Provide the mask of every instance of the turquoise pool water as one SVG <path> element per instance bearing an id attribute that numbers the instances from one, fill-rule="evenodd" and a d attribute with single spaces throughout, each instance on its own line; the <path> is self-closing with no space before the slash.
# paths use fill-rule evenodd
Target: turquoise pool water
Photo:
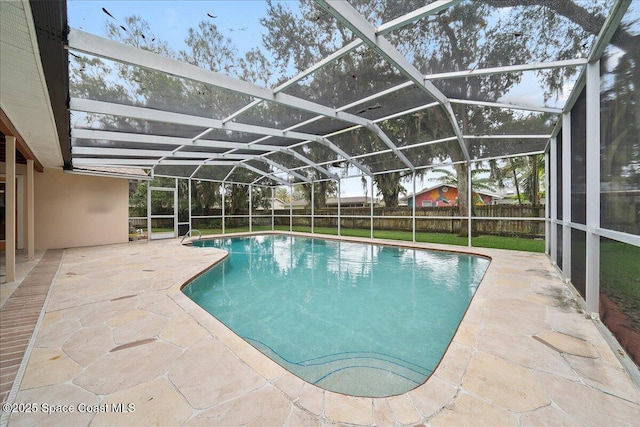
<path id="1" fill-rule="evenodd" d="M 216 247 L 229 251 L 229 257 L 184 288 L 184 293 L 252 345 L 297 376 L 324 389 L 356 396 L 381 397 L 404 393 L 423 383 L 435 368 L 451 340 L 489 263 L 487 259 L 476 256 L 283 235 L 269 235 L 197 241 L 193 244 Z"/>

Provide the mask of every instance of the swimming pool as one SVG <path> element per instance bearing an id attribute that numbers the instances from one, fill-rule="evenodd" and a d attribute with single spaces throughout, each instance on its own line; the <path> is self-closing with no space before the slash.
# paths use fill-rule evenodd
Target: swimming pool
<path id="1" fill-rule="evenodd" d="M 489 263 L 487 259 L 471 255 L 283 235 L 265 235 L 197 241 L 193 244 L 217 247 L 228 251 L 230 256 L 182 289 L 186 295 L 252 345 L 297 376 L 324 389 L 356 396 L 381 397 L 404 393 L 423 383 L 435 368 L 451 340 Z"/>

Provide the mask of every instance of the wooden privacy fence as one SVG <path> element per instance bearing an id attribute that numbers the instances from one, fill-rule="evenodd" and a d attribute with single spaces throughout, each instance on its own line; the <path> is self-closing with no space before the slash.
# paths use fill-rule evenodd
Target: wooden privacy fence
<path id="1" fill-rule="evenodd" d="M 473 219 L 473 226 L 478 233 L 483 234 L 537 238 L 544 237 L 545 224 L 543 220 L 512 220 L 508 218 L 544 218 L 545 209 L 544 205 L 528 206 L 497 205 L 495 206 L 476 206 L 473 210 L 473 217 L 492 219 Z M 461 222 L 468 220 L 451 218 L 459 215 L 457 207 L 416 207 L 416 232 L 459 233 Z M 385 208 L 375 207 L 373 213 L 373 226 L 375 230 L 412 230 L 412 207 L 403 206 L 394 208 Z M 369 229 L 371 225 L 371 212 L 369 207 L 345 207 L 340 209 L 341 227 Z M 314 210 L 314 226 L 319 227 L 337 227 L 338 208 L 322 208 Z M 206 213 L 209 218 L 192 218 L 192 228 L 220 228 L 222 211 L 217 208 Z M 225 228 L 248 226 L 249 211 L 241 211 L 231 215 L 225 214 Z M 311 209 L 293 209 L 293 226 L 311 226 Z M 271 210 L 254 210 L 252 214 L 252 225 L 271 225 Z M 274 224 L 278 226 L 289 226 L 289 209 L 274 210 Z M 146 219 L 140 221 L 140 225 L 146 225 Z"/>
<path id="2" fill-rule="evenodd" d="M 509 218 L 544 218 L 545 209 L 544 205 L 532 206 L 511 206 L 500 205 L 474 207 L 474 216 L 493 219 L 473 219 L 473 226 L 481 234 L 489 234 L 505 236 L 515 236 L 535 238 L 544 237 L 545 227 L 545 222 L 541 220 L 530 221 L 524 220 L 509 220 Z M 436 208 L 429 208 L 416 208 L 416 231 L 423 232 L 458 233 L 460 229 L 461 219 L 450 218 L 459 215 L 456 207 Z M 374 208 L 373 217 L 373 226 L 375 230 L 412 230 L 412 210 L 409 206 L 395 208 Z M 340 213 L 341 217 L 340 221 L 341 227 L 369 229 L 371 212 L 369 207 L 362 208 L 341 208 Z M 315 210 L 314 225 L 318 227 L 337 227 L 337 208 L 323 208 Z M 311 226 L 311 209 L 298 209 L 293 211 L 293 226 Z M 279 225 L 289 225 L 289 210 L 276 210 L 274 224 Z"/>

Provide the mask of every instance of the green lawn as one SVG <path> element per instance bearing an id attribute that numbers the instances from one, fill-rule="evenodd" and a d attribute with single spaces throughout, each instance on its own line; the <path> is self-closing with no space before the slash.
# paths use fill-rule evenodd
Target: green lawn
<path id="1" fill-rule="evenodd" d="M 600 278 L 602 291 L 603 291 L 618 304 L 621 309 L 634 321 L 639 332 L 640 332 L 640 247 L 629 245 L 624 243 L 609 241 L 602 241 L 600 249 L 601 260 L 600 265 Z"/>
<path id="2" fill-rule="evenodd" d="M 153 227 L 152 229 L 152 233 L 160 233 L 173 232 L 175 228 L 171 227 Z M 146 229 L 144 229 L 142 230 L 146 231 Z"/>
<path id="3" fill-rule="evenodd" d="M 522 238 L 483 235 L 472 238 L 472 246 L 479 247 L 505 249 L 534 252 L 544 252 L 544 240 L 538 240 Z M 466 246 L 467 244 L 467 238 L 457 236 L 452 234 L 416 232 L 416 241 L 420 242 Z M 412 241 L 412 233 L 407 231 L 374 230 L 374 237 L 383 239 L 409 241 Z M 353 229 L 341 228 L 341 235 L 345 236 L 370 238 L 370 229 Z M 337 235 L 337 228 L 319 227 L 315 227 L 315 233 L 320 234 Z M 249 227 L 241 227 L 237 228 L 226 228 L 225 233 L 244 232 L 249 231 Z M 218 234 L 223 231 L 220 229 L 199 229 L 203 235 Z M 302 227 L 294 226 L 292 231 L 303 232 L 311 232 L 310 227 L 300 226 Z M 271 226 L 254 226 L 252 231 L 264 231 L 271 230 Z M 275 229 L 281 231 L 289 231 L 289 226 L 276 226 Z"/>

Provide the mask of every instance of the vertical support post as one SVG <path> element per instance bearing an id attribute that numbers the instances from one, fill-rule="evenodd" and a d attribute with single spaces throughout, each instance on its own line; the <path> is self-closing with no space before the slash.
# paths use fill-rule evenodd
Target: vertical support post
<path id="1" fill-rule="evenodd" d="M 190 177 L 188 179 L 188 214 L 189 230 L 193 229 L 192 228 L 192 181 Z"/>
<path id="2" fill-rule="evenodd" d="M 147 182 L 147 240 L 150 241 L 152 237 L 152 227 L 151 216 L 152 212 L 151 201 L 151 188 L 153 180 Z"/>
<path id="3" fill-rule="evenodd" d="M 293 201 L 293 186 L 294 185 L 290 184 L 289 189 L 289 207 L 290 215 L 289 220 L 290 226 L 289 231 L 292 232 L 293 224 L 293 209 L 292 205 Z"/>
<path id="4" fill-rule="evenodd" d="M 275 227 L 274 216 L 275 218 L 275 187 L 271 187 L 271 230 L 274 231 Z"/>
<path id="5" fill-rule="evenodd" d="M 374 185 L 373 176 L 370 176 L 370 192 L 371 196 L 370 201 L 370 238 L 373 239 L 374 237 L 374 203 L 375 199 L 374 194 Z"/>
<path id="6" fill-rule="evenodd" d="M 178 196 L 178 178 L 175 178 L 174 181 L 174 238 L 178 238 L 178 220 L 179 212 L 178 205 L 179 201 Z"/>
<path id="7" fill-rule="evenodd" d="M 249 208 L 249 232 L 252 232 L 252 200 L 253 188 L 251 184 L 249 184 L 248 192 L 248 196 L 249 202 L 248 200 Z"/>
<path id="8" fill-rule="evenodd" d="M 549 195 L 547 191 L 548 202 L 550 205 L 550 253 L 551 259 L 554 265 L 557 264 L 557 226 L 555 222 L 557 219 L 557 192 L 561 190 L 558 186 L 558 165 L 561 160 L 557 158 L 557 138 L 555 137 L 551 139 L 549 158 L 550 158 L 549 170 L 550 176 L 548 180 L 548 188 L 554 187 L 555 189 L 553 196 L 549 198 Z"/>
<path id="9" fill-rule="evenodd" d="M 586 73 L 586 166 L 587 173 L 586 180 L 586 273 L 585 279 L 586 285 L 586 312 L 593 318 L 597 318 L 599 314 L 599 277 L 600 255 L 600 237 L 594 233 L 600 225 L 600 60 L 587 64 Z"/>
<path id="10" fill-rule="evenodd" d="M 312 235 L 314 233 L 315 217 L 315 182 L 312 181 L 311 186 L 311 231 Z"/>
<path id="11" fill-rule="evenodd" d="M 545 178 L 545 210 L 544 214 L 545 220 L 545 254 L 550 256 L 550 232 L 551 226 L 550 222 L 549 191 L 549 162 L 550 158 L 549 151 L 547 151 L 544 158 L 545 166 L 544 176 Z"/>
<path id="12" fill-rule="evenodd" d="M 337 228 L 338 236 L 341 236 L 341 180 L 339 177 L 337 182 L 338 192 L 338 196 L 337 200 L 338 204 Z"/>
<path id="13" fill-rule="evenodd" d="M 562 144 L 562 176 L 563 187 L 562 192 L 563 198 L 562 202 L 563 206 L 563 247 L 562 252 L 563 262 L 561 267 L 565 283 L 571 280 L 571 221 L 572 217 L 571 210 L 571 193 L 572 195 L 571 180 L 571 112 L 563 113 Z"/>
<path id="14" fill-rule="evenodd" d="M 472 183 L 471 162 L 467 162 L 467 175 L 468 197 L 468 210 L 467 215 L 468 215 L 467 219 L 468 223 L 467 227 L 468 229 L 468 247 L 472 247 L 472 218 L 471 220 L 472 212 L 472 205 L 473 201 L 472 194 L 473 192 Z"/>
<path id="15" fill-rule="evenodd" d="M 27 159 L 27 180 L 26 184 L 27 190 L 27 198 L 26 202 L 27 206 L 27 240 L 28 260 L 30 261 L 34 259 L 35 240 L 35 230 L 34 213 L 35 209 L 34 198 L 34 161 L 31 159 Z"/>
<path id="16" fill-rule="evenodd" d="M 24 249 L 24 238 L 23 234 L 24 228 L 24 208 L 25 204 L 24 199 L 24 177 L 16 174 L 16 207 L 17 211 L 16 222 L 16 250 Z"/>
<path id="17" fill-rule="evenodd" d="M 6 136 L 5 158 L 6 164 L 5 199 L 5 243 L 6 255 L 5 260 L 6 264 L 5 277 L 6 283 L 12 282 L 16 280 L 15 260 L 16 242 L 16 152 L 16 140 L 14 136 Z"/>
<path id="18" fill-rule="evenodd" d="M 416 176 L 414 171 L 412 174 L 412 193 L 413 191 L 412 200 L 412 242 L 416 243 Z"/>
<path id="19" fill-rule="evenodd" d="M 222 229 L 222 234 L 225 234 L 225 199 L 226 191 L 224 181 L 221 185 L 222 205 L 222 219 L 221 223 Z"/>

